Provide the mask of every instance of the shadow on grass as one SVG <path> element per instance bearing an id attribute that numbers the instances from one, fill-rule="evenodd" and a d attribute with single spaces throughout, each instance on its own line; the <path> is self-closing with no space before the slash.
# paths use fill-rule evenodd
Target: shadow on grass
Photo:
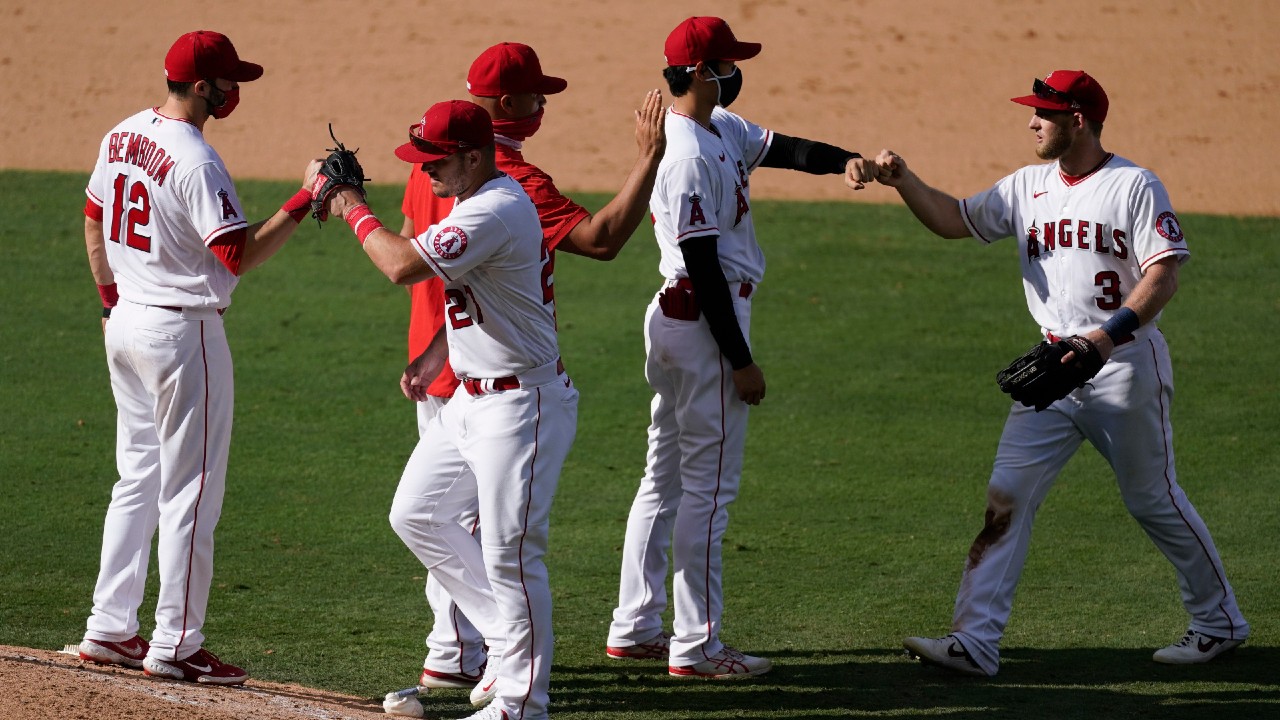
<path id="1" fill-rule="evenodd" d="M 999 675 L 986 679 L 965 677 L 907 660 L 899 650 L 777 652 L 768 654 L 776 662 L 772 672 L 759 678 L 735 681 L 691 681 L 668 677 L 663 666 L 613 663 L 581 667 L 557 667 L 553 672 L 553 714 L 559 718 L 592 716 L 661 718 L 822 717 L 889 716 L 896 718 L 943 717 L 964 720 L 991 720 L 995 718 L 1148 718 L 1200 720 L 1219 714 L 1224 718 L 1280 718 L 1280 648 L 1246 646 L 1212 663 L 1198 666 L 1164 666 L 1151 661 L 1151 651 L 1122 649 L 1008 650 Z"/>

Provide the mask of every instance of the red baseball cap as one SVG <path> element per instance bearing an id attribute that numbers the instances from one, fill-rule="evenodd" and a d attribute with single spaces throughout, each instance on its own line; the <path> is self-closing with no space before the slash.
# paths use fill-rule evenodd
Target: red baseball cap
<path id="1" fill-rule="evenodd" d="M 530 46 L 518 43 L 504 42 L 488 48 L 472 63 L 467 76 L 467 88 L 472 95 L 486 97 L 531 93 L 552 94 L 564 91 L 567 87 L 567 81 L 561 78 L 548 76 L 543 73 L 538 56 Z"/>
<path id="2" fill-rule="evenodd" d="M 176 82 L 195 82 L 201 80 L 209 81 L 219 79 L 241 82 L 256 80 L 263 75 L 263 66 L 240 60 L 232 43 L 225 35 L 213 31 L 201 30 L 183 34 L 170 48 L 165 59 L 165 73 L 168 80 Z"/>
<path id="3" fill-rule="evenodd" d="M 1108 112 L 1109 102 L 1105 91 L 1090 75 L 1080 70 L 1054 70 L 1044 80 L 1034 79 L 1031 95 L 1011 98 L 1013 102 L 1031 107 L 1062 112 L 1077 110 L 1086 118 L 1098 122 L 1104 122 Z"/>
<path id="4" fill-rule="evenodd" d="M 451 100 L 434 104 L 425 113 L 420 121 L 410 126 L 410 141 L 398 147 L 394 154 L 401 160 L 411 163 L 433 162 L 464 150 L 486 147 L 494 143 L 491 117 L 485 109 L 469 101 Z"/>
<path id="5" fill-rule="evenodd" d="M 725 20 L 715 17 L 690 17 L 677 26 L 669 35 L 665 43 L 664 54 L 668 66 L 690 66 L 711 60 L 738 61 L 753 58 L 762 50 L 761 43 L 738 42 Z"/>

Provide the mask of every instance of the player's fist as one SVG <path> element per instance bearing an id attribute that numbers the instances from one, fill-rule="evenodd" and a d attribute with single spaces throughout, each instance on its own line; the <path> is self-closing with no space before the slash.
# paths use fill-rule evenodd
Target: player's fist
<path id="1" fill-rule="evenodd" d="M 878 154 L 875 160 L 877 168 L 876 180 L 881 183 L 893 187 L 897 186 L 905 176 L 907 168 L 905 161 L 897 154 L 890 150 L 885 149 Z"/>
<path id="2" fill-rule="evenodd" d="M 878 167 L 875 161 L 865 158 L 859 157 L 850 159 L 846 162 L 844 183 L 853 190 L 859 190 L 864 188 L 865 184 L 876 180 L 878 175 Z"/>

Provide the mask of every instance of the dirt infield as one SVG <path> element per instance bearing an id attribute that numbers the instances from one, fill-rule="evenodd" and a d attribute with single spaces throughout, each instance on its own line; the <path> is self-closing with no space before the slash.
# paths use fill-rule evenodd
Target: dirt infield
<path id="1" fill-rule="evenodd" d="M 1274 119 L 1280 117 L 1280 83 L 1273 34 L 1280 25 L 1280 4 L 1253 0 L 1082 0 L 1068 4 L 1039 0 L 745 0 L 697 5 L 661 0 L 639 3 L 586 0 L 489 0 L 481 6 L 401 0 L 362 4 L 329 0 L 219 3 L 49 0 L 0 6 L 0 167 L 88 172 L 103 134 L 118 120 L 164 98 L 163 57 L 170 43 L 184 31 L 208 27 L 231 35 L 243 57 L 266 66 L 264 79 L 245 85 L 235 116 L 205 129 L 236 178 L 299 178 L 308 159 L 329 145 L 327 122 L 359 155 L 375 182 L 402 182 L 408 171 L 390 152 L 429 103 L 463 95 L 466 68 L 482 48 L 506 39 L 537 47 L 547 72 L 569 79 L 569 91 L 551 98 L 542 131 L 528 144 L 527 157 L 551 172 L 565 189 L 614 191 L 634 161 L 632 110 L 661 79 L 663 38 L 675 24 L 694 11 L 726 16 L 741 39 L 764 42 L 763 54 L 742 64 L 746 87 L 734 109 L 760 124 L 791 135 L 827 140 L 871 155 L 885 146 L 900 152 L 927 181 L 960 196 L 976 192 L 1017 167 L 1035 161 L 1027 109 L 1007 102 L 1053 68 L 1084 68 L 1097 77 L 1112 99 L 1104 146 L 1158 172 L 1179 211 L 1280 216 L 1280 168 L 1266 159 L 1276 147 Z M 240 690 L 147 680 L 138 672 L 99 668 L 51 650 L 0 647 L 0 718 L 264 718 L 366 718 L 382 714 L 377 701 L 255 681 Z M 878 185 L 854 195 L 833 178 L 764 171 L 752 179 L 755 197 L 897 202 L 896 192 Z M 68 213 L 74 215 L 83 199 L 67 198 Z"/>
<path id="2" fill-rule="evenodd" d="M 569 91 L 552 97 L 543 129 L 529 144 L 527 156 L 553 174 L 564 189 L 615 191 L 634 160 L 632 112 L 647 89 L 661 85 L 662 41 L 675 24 L 693 12 L 722 14 L 742 39 L 763 41 L 764 53 L 744 65 L 745 89 L 734 109 L 764 126 L 790 134 L 829 140 L 869 155 L 887 146 L 901 153 L 928 181 L 955 194 L 967 196 L 1034 158 L 1026 109 L 1007 102 L 1053 68 L 1084 68 L 1099 79 L 1110 95 L 1112 111 L 1103 137 L 1107 148 L 1158 172 L 1179 211 L 1280 215 L 1280 169 L 1267 159 L 1277 144 L 1269 120 L 1280 116 L 1280 68 L 1276 67 L 1273 32 L 1280 23 L 1280 4 L 1247 0 L 1085 0 L 1067 4 L 1036 0 L 913 0 L 744 0 L 696 5 L 665 0 L 605 3 L 585 0 L 487 0 L 479 17 L 470 5 L 394 0 L 363 4 L 318 0 L 141 3 L 106 0 L 87 8 L 74 0 L 0 6 L 0 167 L 89 171 L 101 136 L 119 119 L 163 98 L 162 57 L 173 39 L 189 29 L 213 28 L 231 35 L 242 55 L 267 67 L 264 79 L 246 85 L 240 107 L 228 122 L 212 121 L 206 130 L 236 178 L 299 178 L 306 160 L 329 144 L 325 123 L 332 121 L 348 145 L 364 147 L 361 158 L 374 181 L 401 182 L 408 172 L 390 151 L 429 103 L 463 95 L 466 68 L 481 49 L 500 40 L 525 41 L 537 48 L 547 71 L 569 79 Z M 896 192 L 879 186 L 854 194 L 834 180 L 783 172 L 762 172 L 752 179 L 755 197 L 897 202 Z"/>
<path id="3" fill-rule="evenodd" d="M 185 720 L 366 720 L 385 717 L 380 700 L 353 697 L 300 687 L 251 680 L 238 689 L 148 678 L 139 671 L 82 662 L 77 656 L 53 651 L 0 646 L 0 716 L 9 720 L 47 720 L 52 717 L 64 720 L 154 720 L 178 718 Z"/>

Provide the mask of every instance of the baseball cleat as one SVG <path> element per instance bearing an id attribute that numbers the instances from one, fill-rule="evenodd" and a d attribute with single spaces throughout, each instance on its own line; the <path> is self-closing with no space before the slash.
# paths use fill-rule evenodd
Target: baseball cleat
<path id="1" fill-rule="evenodd" d="M 909 658 L 920 660 L 926 664 L 934 665 L 966 675 L 986 677 L 988 673 L 981 669 L 957 637 L 952 634 L 941 638 L 908 637 L 902 642 Z"/>
<path id="2" fill-rule="evenodd" d="M 1207 662 L 1220 655 L 1239 647 L 1245 639 L 1231 639 L 1214 637 L 1195 630 L 1188 630 L 1184 636 L 1176 643 L 1157 650 L 1152 657 L 1154 661 L 1166 664 L 1195 664 Z"/>
<path id="3" fill-rule="evenodd" d="M 462 720 L 509 720 L 509 716 L 502 708 L 499 703 L 492 702 L 479 711 Z"/>
<path id="4" fill-rule="evenodd" d="M 110 664 L 139 669 L 143 667 L 143 660 L 149 650 L 149 643 L 136 634 L 134 637 L 122 642 L 114 642 L 102 640 L 86 639 L 78 646 L 79 657 L 84 660 L 100 664 Z"/>
<path id="5" fill-rule="evenodd" d="M 613 659 L 649 660 L 668 659 L 672 634 L 663 631 L 644 642 L 626 646 L 607 646 L 606 651 L 607 656 Z"/>
<path id="6" fill-rule="evenodd" d="M 482 665 L 472 673 L 459 672 L 455 673 L 442 672 L 423 667 L 419 681 L 419 685 L 434 689 L 453 688 L 459 688 L 466 689 L 475 687 L 483 678 L 486 665 Z"/>
<path id="7" fill-rule="evenodd" d="M 143 663 L 144 675 L 206 684 L 237 685 L 244 683 L 248 676 L 243 669 L 220 661 L 216 656 L 203 648 L 182 660 L 162 661 L 150 656 L 146 657 Z"/>
<path id="8" fill-rule="evenodd" d="M 682 678 L 725 679 L 743 678 L 756 676 L 769 672 L 772 667 L 771 661 L 765 658 L 746 655 L 728 646 L 724 646 L 721 651 L 704 661 L 690 665 L 677 666 L 669 664 L 669 675 Z"/>
<path id="9" fill-rule="evenodd" d="M 498 675 L 498 662 L 490 662 L 484 666 L 483 674 L 479 682 L 475 684 L 470 694 L 470 701 L 473 707 L 487 706 L 496 698 Z"/>

